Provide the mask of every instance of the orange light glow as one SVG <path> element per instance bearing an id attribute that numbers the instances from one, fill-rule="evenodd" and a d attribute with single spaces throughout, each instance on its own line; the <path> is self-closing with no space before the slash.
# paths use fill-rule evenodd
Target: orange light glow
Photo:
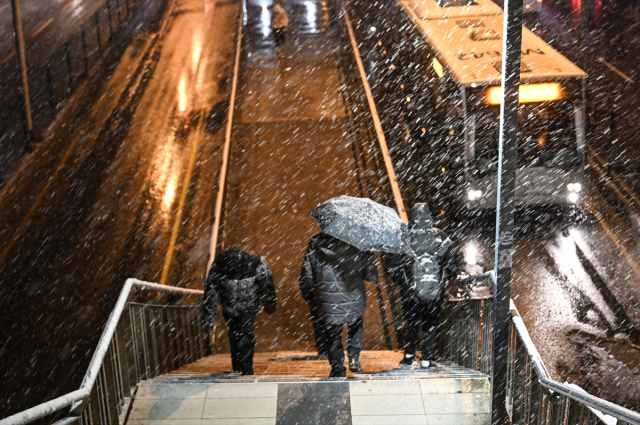
<path id="1" fill-rule="evenodd" d="M 525 103 L 551 101 L 562 99 L 563 95 L 562 86 L 558 83 L 541 83 L 537 84 L 519 85 L 519 103 Z M 498 105 L 501 103 L 502 91 L 501 87 L 496 86 L 487 89 L 485 101 L 491 105 Z"/>
<path id="2" fill-rule="evenodd" d="M 441 63 L 434 57 L 433 60 L 433 68 L 436 73 L 440 79 L 443 75 L 443 67 Z"/>

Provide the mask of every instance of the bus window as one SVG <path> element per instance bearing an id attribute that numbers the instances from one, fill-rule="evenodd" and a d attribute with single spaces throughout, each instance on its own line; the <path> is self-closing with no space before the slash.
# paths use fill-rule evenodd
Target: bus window
<path id="1" fill-rule="evenodd" d="M 531 104 L 521 104 L 519 112 L 519 122 L 517 159 L 519 168 L 543 166 L 571 169 L 578 165 L 580 161 L 576 139 L 574 109 L 568 101 Z M 497 164 L 499 133 L 499 107 L 483 108 L 475 114 L 475 165 L 476 173 L 483 174 L 495 173 L 497 169 Z"/>
<path id="2" fill-rule="evenodd" d="M 577 150 L 573 106 L 568 102 L 563 101 L 559 102 L 549 102 L 534 104 L 524 104 L 520 106 L 519 118 L 518 166 L 522 167 L 543 166 L 550 166 L 570 169 L 576 166 L 579 162 Z"/>

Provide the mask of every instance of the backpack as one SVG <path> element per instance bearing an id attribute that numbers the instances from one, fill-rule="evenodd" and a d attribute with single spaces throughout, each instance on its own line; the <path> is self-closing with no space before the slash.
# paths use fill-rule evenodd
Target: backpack
<path id="1" fill-rule="evenodd" d="M 430 301 L 439 299 L 441 297 L 443 273 L 441 261 L 452 242 L 449 238 L 442 239 L 439 235 L 432 239 L 424 246 L 419 249 L 415 250 L 417 255 L 414 259 L 412 270 L 413 279 L 411 280 L 410 289 L 415 298 L 421 301 Z"/>
<path id="2" fill-rule="evenodd" d="M 242 279 L 225 279 L 223 283 L 225 298 L 222 303 L 223 309 L 229 316 L 238 316 L 249 311 L 258 299 L 258 289 L 256 283 L 256 276 Z"/>

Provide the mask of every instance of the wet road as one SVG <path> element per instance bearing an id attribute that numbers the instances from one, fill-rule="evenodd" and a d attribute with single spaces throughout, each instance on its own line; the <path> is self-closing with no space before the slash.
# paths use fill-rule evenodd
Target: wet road
<path id="1" fill-rule="evenodd" d="M 224 135 L 215 109 L 229 96 L 226 82 L 231 74 L 239 7 L 238 3 L 191 0 L 177 0 L 171 3 L 159 31 L 142 35 L 132 42 L 87 118 L 76 129 L 62 129 L 42 143 L 2 191 L 0 198 L 0 247 L 0 307 L 5 325 L 1 331 L 0 364 L 12 366 L 10 371 L 3 371 L 3 390 L 11 392 L 1 397 L 1 411 L 14 411 L 78 387 L 106 319 L 125 279 L 131 277 L 183 286 L 200 287 L 208 254 L 214 187 Z M 29 397 L 16 390 L 29 388 Z"/>
<path id="2" fill-rule="evenodd" d="M 589 143 L 587 196 L 576 219 L 564 222 L 547 209 L 520 216 L 515 247 L 512 295 L 549 370 L 556 380 L 577 383 L 591 393 L 640 411 L 640 275 L 638 238 L 640 234 L 637 176 L 638 135 L 637 120 L 629 122 L 640 113 L 636 93 L 639 85 L 629 79 L 637 79 L 637 28 L 621 18 L 622 7 L 610 13 L 606 3 L 597 26 L 593 28 L 587 70 L 590 76 L 590 98 L 594 107 Z M 406 143 L 401 131 L 393 130 L 396 107 L 380 93 L 377 99 L 386 105 L 381 108 L 388 114 L 385 129 L 403 193 L 410 202 L 429 201 L 437 189 L 433 184 L 437 179 L 423 170 L 440 170 L 439 157 L 431 152 L 418 152 Z M 494 218 L 486 215 L 475 217 L 442 210 L 440 223 L 455 239 L 467 262 L 466 268 L 470 275 L 493 269 Z M 580 64 L 580 56 L 575 11 L 569 2 L 544 3 L 541 14 L 525 18 L 527 25 L 553 46 Z M 607 107 L 618 104 L 618 138 L 610 138 Z M 607 177 L 605 164 L 609 154 L 615 161 L 612 175 Z M 614 36 L 621 41 L 618 48 L 610 49 L 606 39 Z"/>

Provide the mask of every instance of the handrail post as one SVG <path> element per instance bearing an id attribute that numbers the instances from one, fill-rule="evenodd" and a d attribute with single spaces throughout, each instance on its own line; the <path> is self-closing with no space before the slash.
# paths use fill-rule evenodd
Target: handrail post
<path id="1" fill-rule="evenodd" d="M 22 27 L 20 5 L 19 0 L 11 0 L 12 13 L 14 28 L 14 33 L 15 47 L 21 74 L 21 88 L 23 112 L 23 121 L 25 132 L 25 151 L 31 151 L 31 141 L 33 134 L 33 126 L 29 88 L 27 68 L 25 52 L 23 32 Z"/>
<path id="2" fill-rule="evenodd" d="M 516 162 L 518 129 L 518 117 L 522 32 L 522 20 L 523 0 L 504 0 L 504 15 L 502 51 L 503 56 L 502 69 L 502 97 L 500 113 L 499 158 L 495 248 L 495 262 L 496 278 L 494 283 L 493 328 L 492 332 L 491 399 L 491 425 L 499 425 L 511 423 L 506 407 L 509 340 L 511 322 L 510 309 L 510 294 L 512 275 L 512 263 L 515 199 Z"/>

